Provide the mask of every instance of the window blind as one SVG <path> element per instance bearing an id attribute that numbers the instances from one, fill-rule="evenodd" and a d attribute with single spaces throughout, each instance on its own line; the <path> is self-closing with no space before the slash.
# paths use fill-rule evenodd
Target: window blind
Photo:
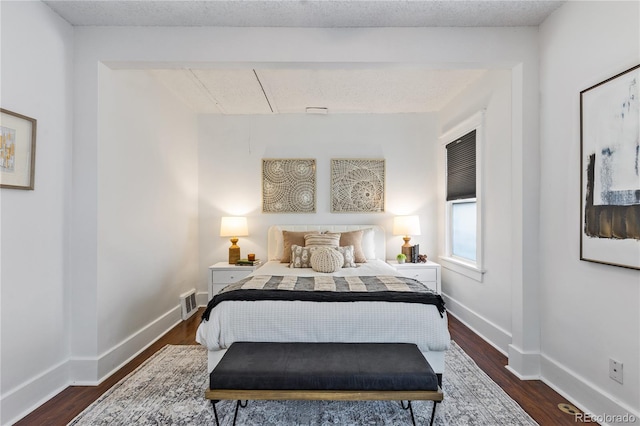
<path id="1" fill-rule="evenodd" d="M 447 201 L 470 198 L 476 198 L 476 129 L 454 141 L 446 145 L 447 155 Z"/>

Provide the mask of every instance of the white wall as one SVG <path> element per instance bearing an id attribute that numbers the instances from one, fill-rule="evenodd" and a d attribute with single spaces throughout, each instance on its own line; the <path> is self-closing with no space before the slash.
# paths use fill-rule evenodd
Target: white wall
<path id="1" fill-rule="evenodd" d="M 20 415 L 35 402 L 45 400 L 68 383 L 64 362 L 69 356 L 67 318 L 68 310 L 66 248 L 69 213 L 70 157 L 72 120 L 71 93 L 73 29 L 41 2 L 1 2 L 1 107 L 37 119 L 35 182 L 35 191 L 1 189 L 1 325 L 1 395 L 0 422 L 4 424 Z M 45 388 L 34 384 L 37 379 L 47 381 Z"/>
<path id="2" fill-rule="evenodd" d="M 509 226 L 511 257 L 511 328 L 506 310 L 478 308 L 484 316 L 511 334 L 516 348 L 523 353 L 540 346 L 536 333 L 541 332 L 543 378 L 594 413 L 639 408 L 639 278 L 637 272 L 578 261 L 579 158 L 578 91 L 638 63 L 638 2 L 568 2 L 541 26 L 540 39 L 536 28 L 392 28 L 364 29 L 224 28 L 79 28 L 74 30 L 40 2 L 1 2 L 2 39 L 2 106 L 38 118 L 36 191 L 1 190 L 2 222 L 2 424 L 66 384 L 68 368 L 72 378 L 98 377 L 127 356 L 127 350 L 146 343 L 126 336 L 145 336 L 170 316 L 171 295 L 137 318 L 138 306 L 122 305 L 124 288 L 110 289 L 116 268 L 130 269 L 146 291 L 157 290 L 149 283 L 163 273 L 159 290 L 178 291 L 186 287 L 193 267 L 189 259 L 177 260 L 164 270 L 142 255 L 144 266 L 130 266 L 120 253 L 112 254 L 109 230 L 122 237 L 116 244 L 135 240 L 121 231 L 121 217 L 103 217 L 110 211 L 119 214 L 135 205 L 126 202 L 140 192 L 123 184 L 119 197 L 109 167 L 102 158 L 112 129 L 103 129 L 99 89 L 104 83 L 136 83 L 138 92 L 164 98 L 162 110 L 149 117 L 162 120 L 168 112 L 182 116 L 180 125 L 167 125 L 166 130 L 181 129 L 191 119 L 148 82 L 133 75 L 104 77 L 104 60 L 113 68 L 142 68 L 163 65 L 234 63 L 247 67 L 268 63 L 341 62 L 355 66 L 366 63 L 402 63 L 442 68 L 471 67 L 511 69 L 511 208 Z M 219 179 L 200 169 L 200 290 L 206 288 L 203 266 L 225 257 L 227 243 L 217 237 L 217 219 L 228 207 L 246 202 L 213 181 Z M 251 124 L 272 137 L 282 133 L 271 124 L 282 120 L 287 136 L 303 135 L 316 124 L 303 117 L 272 120 L 255 117 Z M 172 240 L 188 244 L 194 229 L 189 189 L 171 189 L 188 206 L 172 213 L 186 220 L 170 230 Z M 164 195 L 156 193 L 140 199 L 140 212 L 131 214 L 142 227 L 157 199 L 159 207 L 170 207 Z M 625 384 L 620 386 L 606 377 L 608 356 L 625 363 Z M 203 126 L 211 126 L 207 119 L 198 125 L 198 148 L 211 150 L 204 158 L 216 161 L 215 146 L 225 141 L 202 138 Z M 291 148 L 262 139 L 264 155 L 285 157 Z M 225 118 L 218 137 L 235 132 L 246 118 Z M 166 185 L 175 169 L 169 165 L 158 174 L 147 164 L 144 170 Z M 541 53 L 542 124 L 538 124 L 538 39 Z M 242 164 L 257 163 L 249 179 L 259 179 L 258 152 L 235 160 Z M 17 300 L 39 308 L 47 321 L 18 309 Z M 114 96 L 144 108 L 156 107 L 126 96 L 116 84 Z M 261 242 L 251 235 L 240 246 L 258 253 Z M 119 322 L 112 335 L 106 323 L 124 313 L 130 323 Z M 165 237 L 151 237 L 147 230 L 134 229 L 150 246 Z M 343 126 L 352 135 L 357 129 L 336 121 L 325 134 L 334 134 Z M 250 224 L 250 231 L 260 232 L 273 216 Z M 194 152 L 191 143 L 179 161 L 183 169 Z M 257 214 L 259 207 L 255 193 L 245 210 Z M 210 188 L 225 201 L 224 210 L 206 191 Z M 296 147 L 301 153 L 316 153 L 327 161 L 315 147 Z M 452 281 L 449 291 L 471 303 Z M 69 86 L 73 77 L 73 139 Z M 316 217 L 332 219 L 326 206 Z M 130 163 L 125 177 L 138 179 Z M 141 133 L 146 145 L 157 134 Z M 489 280 L 496 290 L 504 277 Z M 152 251 L 164 260 L 171 252 Z M 163 152 L 155 152 L 157 160 L 166 160 Z M 319 191 L 326 182 L 319 174 Z M 188 176 L 189 185 L 197 185 L 193 176 Z M 129 115 L 138 116 L 140 111 L 131 108 Z M 496 260 L 506 255 L 495 251 Z"/>
<path id="3" fill-rule="evenodd" d="M 99 76 L 98 207 L 97 347 L 99 358 L 98 378 L 102 377 L 180 320 L 179 295 L 197 285 L 198 258 L 197 205 L 198 182 L 197 173 L 197 116 L 145 71 L 113 71 L 101 65 Z"/>
<path id="4" fill-rule="evenodd" d="M 3 107 L 33 111 L 48 145 L 40 138 L 36 176 L 36 192 L 25 193 L 3 190 L 3 314 L 15 318 L 15 301 L 25 300 L 18 291 L 26 291 L 30 306 L 45 300 L 46 325 L 34 316 L 2 327 L 3 353 L 12 363 L 2 365 L 15 367 L 3 381 L 3 388 L 18 389 L 10 397 L 21 396 L 20 405 L 10 406 L 3 394 L 3 418 L 12 418 L 71 380 L 91 382 L 128 357 L 130 351 L 144 346 L 170 317 L 169 293 L 158 308 L 142 308 L 142 317 L 137 317 L 139 306 L 121 304 L 126 298 L 123 287 L 110 289 L 119 268 L 133 272 L 134 276 L 143 279 L 142 288 L 154 292 L 151 282 L 162 265 L 152 265 L 143 257 L 144 266 L 132 267 L 118 252 L 112 259 L 110 231 L 122 237 L 116 244 L 132 243 L 134 237 L 121 234 L 119 218 L 103 217 L 110 211 L 120 214 L 128 208 L 139 226 L 145 226 L 151 206 L 158 200 L 160 207 L 167 207 L 167 200 L 157 193 L 141 198 L 139 215 L 127 201 L 139 194 L 135 186 L 122 185 L 121 199 L 109 179 L 114 175 L 102 159 L 111 130 L 103 128 L 101 91 L 105 67 L 113 69 L 137 69 L 164 66 L 234 64 L 245 67 L 327 62 L 358 66 L 377 64 L 407 64 L 445 69 L 463 67 L 515 67 L 521 71 L 513 86 L 520 94 L 513 133 L 516 147 L 524 149 L 529 141 L 537 145 L 537 30 L 529 28 L 417 28 L 307 29 L 285 28 L 71 28 L 39 2 L 2 3 L 3 36 L 2 55 Z M 174 290 L 189 287 L 190 259 L 183 259 L 166 268 L 160 288 Z M 517 271 L 528 249 L 536 248 L 519 222 L 512 225 L 512 233 L 519 242 L 513 269 Z M 531 180 L 517 179 L 514 193 L 525 198 L 521 208 L 529 213 Z M 20 352 L 15 352 L 15 341 L 23 342 L 24 326 L 31 329 L 46 342 L 47 352 L 39 351 L 38 339 L 27 341 Z M 211 250 L 202 254 L 216 260 L 224 255 L 226 245 L 215 235 L 218 224 L 214 224 Z M 184 222 L 171 230 L 173 241 L 186 242 L 190 237 L 194 226 Z M 5 223 L 40 226 L 16 237 Z M 21 242 L 39 241 L 28 250 L 7 252 L 7 245 Z M 146 249 L 162 239 L 141 231 Z M 107 323 L 122 315 L 130 323 L 118 322 L 113 335 Z M 137 102 L 117 90 L 113 94 L 144 108 L 154 106 Z M 165 185 L 174 169 L 168 166 L 159 176 Z M 188 221 L 190 208 L 173 213 Z M 205 274 L 198 270 L 200 290 L 205 288 Z M 187 192 L 172 188 L 184 200 L 191 200 Z M 162 122 L 170 108 L 166 107 L 155 118 Z M 8 51 L 18 55 L 9 63 L 4 59 Z M 128 165 L 127 175 L 133 179 L 140 177 Z M 70 113 L 69 94 L 73 93 L 73 124 Z M 11 340 L 11 352 L 5 351 L 4 339 Z M 131 107 L 130 116 L 147 113 Z M 145 145 L 154 134 L 142 133 Z M 152 251 L 164 260 L 169 252 Z M 294 122 L 289 132 L 301 134 Z M 268 152 L 264 154 L 285 156 L 282 151 Z M 182 169 L 190 161 L 181 158 Z M 183 127 L 167 125 L 168 131 Z M 143 168 L 154 176 L 152 166 Z M 73 80 L 72 92 L 66 87 Z"/>
<path id="5" fill-rule="evenodd" d="M 511 342 L 511 306 L 512 288 L 511 275 L 512 247 L 510 234 L 512 209 L 511 116 L 511 70 L 493 70 L 486 73 L 483 78 L 466 89 L 442 110 L 439 115 L 441 128 L 440 133 L 444 133 L 480 111 L 484 111 L 484 143 L 480 155 L 482 172 L 483 266 L 486 272 L 480 282 L 447 268 L 443 262 L 443 290 L 449 311 L 469 325 L 504 353 L 508 352 L 508 346 Z M 445 171 L 443 147 L 439 147 L 438 156 L 439 160 L 438 186 L 442 192 L 438 208 L 438 225 L 441 250 L 444 246 L 445 201 L 443 192 Z"/>
<path id="6" fill-rule="evenodd" d="M 537 73 L 537 30 L 530 28 L 401 28 L 325 29 L 269 28 L 84 28 L 76 28 L 76 58 L 74 71 L 75 109 L 72 213 L 74 221 L 70 242 L 70 255 L 74 262 L 71 268 L 72 325 L 71 346 L 74 356 L 74 369 L 90 377 L 98 375 L 90 361 L 98 352 L 98 342 L 103 341 L 105 336 L 96 336 L 98 327 L 82 321 L 97 311 L 99 282 L 98 260 L 98 226 L 99 197 L 96 190 L 101 176 L 98 171 L 99 140 L 98 105 L 99 70 L 103 63 L 113 69 L 134 69 L 159 67 L 202 66 L 274 67 L 301 66 L 309 62 L 343 63 L 346 67 L 403 64 L 443 69 L 464 67 L 477 68 L 513 67 L 518 78 L 512 85 L 516 93 L 514 107 L 513 146 L 518 148 L 513 156 L 521 161 L 528 155 L 528 146 L 537 147 L 538 120 Z M 528 234 L 525 228 L 537 210 L 537 180 L 529 178 L 537 169 L 536 162 L 523 164 L 523 172 L 517 176 L 512 187 L 517 198 L 516 220 L 512 222 L 510 233 L 515 240 L 512 273 L 520 274 L 516 279 L 516 289 L 522 289 L 525 284 L 522 271 L 525 257 L 530 256 L 534 266 L 538 260 L 529 254 L 537 251 L 537 235 L 534 228 Z M 203 236 L 210 229 L 217 249 L 212 250 L 201 241 L 201 267 L 223 258 L 226 244 L 216 234 L 218 227 L 215 219 L 221 212 L 200 218 Z M 524 323 L 528 319 L 523 315 L 516 320 L 518 331 L 527 329 Z M 200 271 L 200 291 L 206 287 L 206 272 Z M 529 289 L 536 276 L 527 276 Z M 208 197 L 204 188 L 199 188 L 202 197 Z M 517 339 L 524 333 L 512 333 Z M 251 248 L 249 238 L 244 248 Z"/>
<path id="7" fill-rule="evenodd" d="M 525 274 L 526 269 L 537 266 L 537 225 L 530 223 L 533 218 L 537 219 L 537 163 L 530 151 L 538 148 L 537 28 L 363 28 L 359 29 L 239 28 L 76 28 L 75 96 L 74 161 L 74 183 L 72 213 L 76 220 L 71 235 L 71 256 L 75 262 L 71 269 L 74 329 L 72 333 L 71 345 L 73 353 L 78 355 L 78 369 L 84 366 L 82 356 L 98 352 L 95 330 L 82 324 L 82 319 L 91 316 L 92 308 L 83 301 L 97 299 L 98 198 L 96 191 L 100 177 L 98 173 L 98 70 L 103 62 L 111 68 L 132 69 L 163 67 L 197 66 L 258 67 L 302 66 L 309 62 L 342 63 L 348 67 L 400 64 L 438 68 L 510 68 L 516 77 L 512 86 L 514 93 L 512 137 L 515 151 L 512 156 L 522 165 L 512 184 L 515 208 L 509 232 L 513 242 L 512 272 L 519 316 L 512 320 L 516 325 L 513 339 L 526 343 L 525 322 L 529 320 L 523 308 L 523 295 L 537 284 L 535 274 Z M 222 208 L 219 213 L 200 218 L 203 236 L 212 235 L 214 250 L 201 241 L 201 267 L 223 258 L 226 244 L 217 235 L 216 217 L 221 215 Z M 206 272 L 200 271 L 200 291 L 206 287 Z M 251 248 L 251 237 L 240 247 Z M 200 188 L 201 197 L 209 197 L 204 188 Z M 292 126 L 291 134 L 301 133 Z M 255 204 L 246 211 L 257 211 Z"/>
<path id="8" fill-rule="evenodd" d="M 420 243 L 421 252 L 435 257 L 437 248 L 436 218 L 436 114 L 383 114 L 311 115 L 201 116 L 199 145 L 201 276 L 206 278 L 207 267 L 213 263 L 228 259 L 229 239 L 219 237 L 220 217 L 228 215 L 244 215 L 248 217 L 250 236 L 240 238 L 241 255 L 254 251 L 259 258 L 265 259 L 267 228 L 273 224 L 333 223 L 338 224 L 379 224 L 387 230 L 387 258 L 395 258 L 403 242 L 400 236 L 391 236 L 393 215 L 402 214 L 419 214 L 421 221 L 422 235 L 412 238 L 411 244 Z M 386 176 L 386 209 L 385 213 L 330 213 L 330 158 L 385 158 Z M 302 214 L 262 214 L 261 167 L 263 158 L 316 158 L 316 213 Z"/>
<path id="9" fill-rule="evenodd" d="M 543 23 L 540 29 L 541 71 L 541 167 L 540 262 L 542 365 L 543 378 L 563 392 L 571 394 L 576 402 L 595 414 L 635 412 L 636 417 L 640 410 L 640 271 L 580 261 L 579 245 L 580 229 L 580 154 L 579 93 L 583 90 L 640 63 L 640 11 L 638 2 L 568 2 Z M 624 363 L 624 385 L 608 378 L 608 358 L 613 358 Z"/>

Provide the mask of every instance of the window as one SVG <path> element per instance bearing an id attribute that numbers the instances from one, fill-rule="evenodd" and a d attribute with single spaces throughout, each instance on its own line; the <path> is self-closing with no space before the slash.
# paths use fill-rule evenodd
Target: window
<path id="1" fill-rule="evenodd" d="M 475 199 L 470 199 L 452 202 L 451 207 L 451 255 L 475 262 L 477 258 L 476 253 L 476 203 Z"/>
<path id="2" fill-rule="evenodd" d="M 476 210 L 476 129 L 468 133 L 446 145 L 447 171 L 446 183 L 449 223 L 450 255 L 469 261 L 475 262 L 477 258 L 476 253 Z"/>
<path id="3" fill-rule="evenodd" d="M 481 135 L 482 113 L 479 113 L 445 135 L 440 139 L 444 146 L 446 167 L 445 190 L 446 198 L 445 205 L 446 213 L 445 218 L 446 236 L 444 255 L 440 259 L 444 267 L 454 270 L 482 282 L 482 270 L 481 209 L 479 164 L 477 158 L 480 151 Z"/>

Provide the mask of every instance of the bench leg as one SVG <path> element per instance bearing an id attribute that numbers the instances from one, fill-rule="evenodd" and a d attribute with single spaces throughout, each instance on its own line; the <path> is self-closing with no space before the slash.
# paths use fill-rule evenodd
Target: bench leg
<path id="1" fill-rule="evenodd" d="M 217 413 L 216 406 L 217 400 L 212 400 L 209 402 L 211 402 L 213 409 L 216 426 L 218 426 L 220 425 Z"/>
<path id="2" fill-rule="evenodd" d="M 404 402 L 400 401 L 401 405 L 404 410 L 409 410 L 411 415 L 412 423 L 414 426 L 416 425 L 413 411 L 411 401 L 408 401 L 407 405 L 405 408 Z M 430 426 L 433 426 L 435 418 L 436 406 L 439 402 L 440 401 L 433 401 L 433 405 L 432 409 L 430 422 Z"/>
<path id="3" fill-rule="evenodd" d="M 435 418 L 436 407 L 439 402 L 437 401 L 433 401 L 433 406 L 431 415 L 430 426 L 433 426 Z"/>
<path id="4" fill-rule="evenodd" d="M 245 408 L 248 404 L 248 399 L 243 405 L 241 401 L 242 400 L 237 400 L 233 421 L 233 426 L 235 426 L 238 412 L 239 408 Z"/>
<path id="5" fill-rule="evenodd" d="M 400 401 L 401 405 L 404 410 L 409 410 L 411 415 L 411 418 L 413 426 L 416 426 L 414 415 L 411 402 L 409 399 L 406 408 L 403 401 Z"/>

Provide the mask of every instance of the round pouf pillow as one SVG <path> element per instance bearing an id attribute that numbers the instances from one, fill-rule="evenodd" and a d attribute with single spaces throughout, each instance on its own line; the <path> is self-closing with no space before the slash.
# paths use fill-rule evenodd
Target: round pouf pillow
<path id="1" fill-rule="evenodd" d="M 310 263 L 313 270 L 317 272 L 331 273 L 340 269 L 344 263 L 344 256 L 339 252 L 333 248 L 327 247 L 321 247 L 314 251 L 311 256 Z"/>

